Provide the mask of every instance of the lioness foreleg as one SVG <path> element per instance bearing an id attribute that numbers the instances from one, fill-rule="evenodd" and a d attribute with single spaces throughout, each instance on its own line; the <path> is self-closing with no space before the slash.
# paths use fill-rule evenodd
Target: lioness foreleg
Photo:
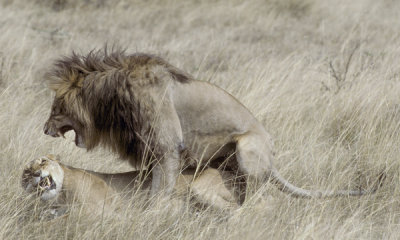
<path id="1" fill-rule="evenodd" d="M 192 182 L 191 187 L 192 191 L 201 203 L 208 203 L 209 205 L 214 206 L 218 209 L 235 209 L 239 207 L 239 204 L 238 204 L 234 194 L 234 189 L 226 186 L 228 179 L 227 177 L 224 177 L 222 172 L 216 169 L 211 168 L 207 168 Z"/>

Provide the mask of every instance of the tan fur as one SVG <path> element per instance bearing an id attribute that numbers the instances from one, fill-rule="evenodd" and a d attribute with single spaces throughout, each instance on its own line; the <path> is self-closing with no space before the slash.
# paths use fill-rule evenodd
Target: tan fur
<path id="1" fill-rule="evenodd" d="M 50 87 L 55 93 L 51 114 L 44 128 L 45 133 L 54 137 L 62 136 L 67 130 L 74 130 L 76 134 L 76 145 L 90 150 L 99 145 L 109 147 L 124 159 L 128 159 L 133 166 L 140 168 L 150 167 L 152 171 L 152 195 L 163 189 L 168 193 L 173 190 L 180 168 L 188 166 L 200 167 L 212 164 L 218 159 L 236 153 L 234 159 L 225 163 L 229 167 L 235 169 L 248 176 L 251 182 L 262 182 L 269 178 L 283 191 L 299 197 L 325 197 L 341 195 L 361 195 L 368 192 L 360 191 L 326 192 L 305 190 L 294 186 L 280 176 L 271 163 L 274 157 L 272 140 L 264 128 L 256 119 L 249 110 L 228 93 L 216 86 L 202 81 L 198 81 L 160 58 L 145 54 L 136 54 L 128 55 L 121 51 L 93 51 L 86 55 L 73 54 L 56 62 L 53 68 L 47 76 Z"/>
<path id="2" fill-rule="evenodd" d="M 116 203 L 120 200 L 114 189 L 108 186 L 106 182 L 97 176 L 90 173 L 84 170 L 72 168 L 62 164 L 52 155 L 47 155 L 34 160 L 25 167 L 22 179 L 22 187 L 29 192 L 34 192 L 38 194 L 42 200 L 49 202 L 56 206 L 61 206 L 68 204 L 76 203 L 81 204 L 86 214 L 100 214 L 104 211 L 105 214 L 111 214 L 116 206 Z M 39 176 L 42 180 L 49 176 L 50 176 L 54 179 L 61 179 L 61 181 L 57 183 L 57 187 L 61 187 L 59 191 L 51 192 L 51 190 L 40 188 L 36 179 Z"/>
<path id="3" fill-rule="evenodd" d="M 25 190 L 29 192 L 35 192 L 40 196 L 42 200 L 49 201 L 57 205 L 61 205 L 75 203 L 83 204 L 83 208 L 86 213 L 93 215 L 102 214 L 112 214 L 121 203 L 121 197 L 129 197 L 138 190 L 143 191 L 149 191 L 151 183 L 151 177 L 140 176 L 146 172 L 134 171 L 124 173 L 110 174 L 95 172 L 71 167 L 63 164 L 53 155 L 47 155 L 31 161 L 25 168 L 22 177 L 22 185 Z M 235 182 L 234 175 L 211 168 L 208 168 L 196 175 L 196 169 L 188 169 L 184 171 L 179 175 L 175 189 L 176 193 L 180 196 L 186 196 L 190 193 L 194 200 L 203 205 L 212 207 L 223 210 L 237 208 L 240 196 L 236 193 L 240 190 L 240 182 Z M 50 176 L 53 179 L 62 179 L 58 182 L 60 190 L 49 194 L 50 190 L 39 186 L 39 181 L 35 178 L 39 177 L 43 181 Z"/>

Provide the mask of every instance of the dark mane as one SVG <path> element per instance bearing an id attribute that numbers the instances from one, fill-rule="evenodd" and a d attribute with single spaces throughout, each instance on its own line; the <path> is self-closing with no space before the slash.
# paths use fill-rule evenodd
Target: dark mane
<path id="1" fill-rule="evenodd" d="M 56 92 L 56 97 L 64 102 L 67 113 L 82 122 L 85 127 L 86 148 L 90 150 L 99 144 L 110 148 L 119 154 L 121 158 L 129 159 L 133 165 L 141 164 L 141 160 L 149 158 L 143 155 L 149 153 L 148 145 L 152 139 L 146 139 L 151 135 L 152 127 L 148 117 L 148 112 L 155 112 L 154 106 L 148 104 L 146 97 L 141 95 L 141 89 L 156 84 L 164 84 L 168 79 L 161 78 L 156 71 L 163 71 L 171 80 L 181 83 L 187 83 L 191 81 L 192 77 L 186 73 L 176 68 L 161 58 L 149 54 L 137 53 L 128 55 L 125 50 L 113 50 L 109 52 L 106 48 L 102 50 L 94 50 L 85 55 L 80 55 L 74 52 L 70 56 L 64 57 L 55 62 L 53 69 L 47 75 L 50 88 Z"/>
<path id="2" fill-rule="evenodd" d="M 98 73 L 117 69 L 120 70 L 132 70 L 138 67 L 147 65 L 148 66 L 155 65 L 164 66 L 175 80 L 181 83 L 188 83 L 192 77 L 186 73 L 173 66 L 163 59 L 154 55 L 142 53 L 126 54 L 126 50 L 120 49 L 111 49 L 111 53 L 107 48 L 100 50 L 92 50 L 86 55 L 82 55 L 75 52 L 72 52 L 71 56 L 65 56 L 55 62 L 51 71 L 46 74 L 46 78 L 50 80 L 49 83 L 50 88 L 56 91 L 59 85 L 67 85 L 72 88 L 80 86 L 79 75 L 84 77 L 92 73 Z"/>

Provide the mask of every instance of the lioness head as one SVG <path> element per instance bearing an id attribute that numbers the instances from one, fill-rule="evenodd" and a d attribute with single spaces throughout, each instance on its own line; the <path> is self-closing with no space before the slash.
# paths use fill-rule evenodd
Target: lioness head
<path id="1" fill-rule="evenodd" d="M 57 161 L 57 157 L 53 155 L 47 155 L 34 160 L 27 164 L 23 171 L 22 180 L 22 187 L 28 192 L 35 193 L 35 192 L 39 195 L 42 200 L 50 200 L 55 198 L 61 192 L 64 176 L 64 172 L 60 165 Z"/>

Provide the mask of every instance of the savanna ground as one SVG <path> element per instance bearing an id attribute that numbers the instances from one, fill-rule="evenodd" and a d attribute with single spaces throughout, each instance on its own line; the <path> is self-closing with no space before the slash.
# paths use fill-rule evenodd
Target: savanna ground
<path id="1" fill-rule="evenodd" d="M 400 234 L 399 172 L 400 140 L 400 40 L 399 1 L 340 0 L 336 1 L 299 0 L 229 1 L 100 1 L 2 0 L 0 6 L 0 183 L 0 239 L 43 239 L 47 238 L 86 239 L 304 239 L 397 239 Z M 54 139 L 43 134 L 42 127 L 49 113 L 52 94 L 46 87 L 43 74 L 54 59 L 73 50 L 83 52 L 102 47 L 105 43 L 122 45 L 132 52 L 137 51 L 157 54 L 200 79 L 214 83 L 230 92 L 248 107 L 271 134 L 275 141 L 277 157 L 274 163 L 283 175 L 298 186 L 311 189 L 332 189 L 369 188 L 379 171 L 386 170 L 387 178 L 385 184 L 374 196 L 320 200 L 295 199 L 278 191 L 270 183 L 261 189 L 262 199 L 248 204 L 238 211 L 224 214 L 209 210 L 195 212 L 191 208 L 177 209 L 166 202 L 165 207 L 143 209 L 140 197 L 134 200 L 121 218 L 87 219 L 71 208 L 71 217 L 62 225 L 51 225 L 38 219 L 40 208 L 35 201 L 27 198 L 19 185 L 23 164 L 46 153 L 57 153 L 68 164 L 93 170 L 112 171 L 129 170 L 128 166 L 106 150 L 100 150 L 88 153 L 74 146 L 72 132 L 65 139 Z"/>

